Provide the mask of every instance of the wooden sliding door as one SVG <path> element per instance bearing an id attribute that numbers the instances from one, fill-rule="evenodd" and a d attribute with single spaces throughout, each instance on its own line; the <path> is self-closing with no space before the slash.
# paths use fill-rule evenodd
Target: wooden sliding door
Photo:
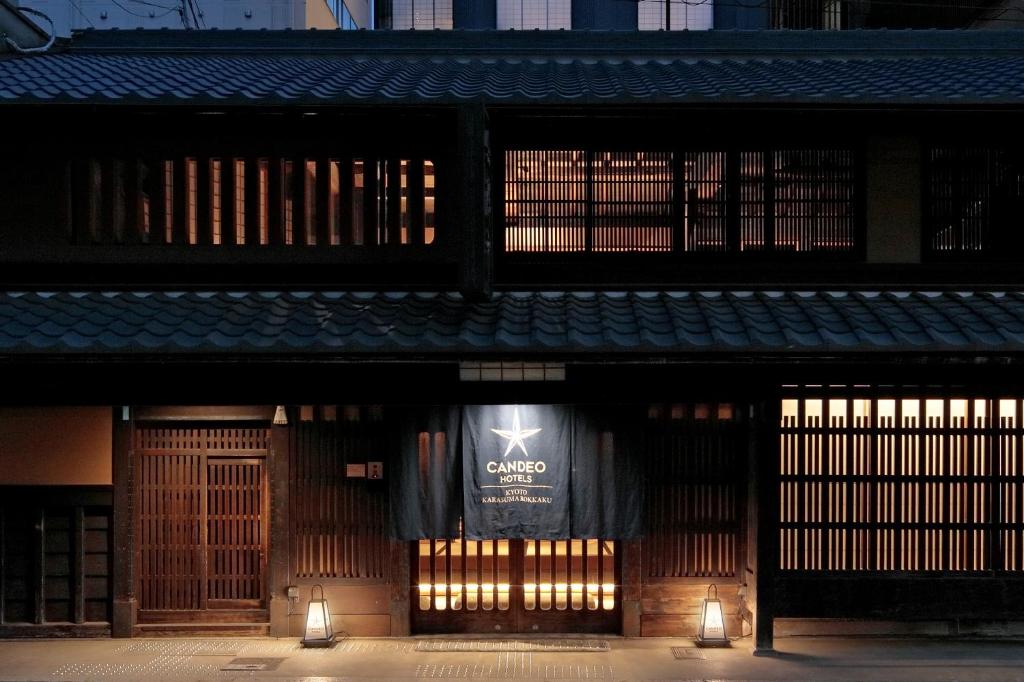
<path id="1" fill-rule="evenodd" d="M 139 623 L 245 621 L 261 620 L 263 613 L 238 613 L 265 611 L 268 514 L 266 459 L 269 442 L 269 428 L 248 426 L 203 426 L 192 428 L 139 427 L 135 436 L 136 492 L 136 543 L 138 574 Z"/>

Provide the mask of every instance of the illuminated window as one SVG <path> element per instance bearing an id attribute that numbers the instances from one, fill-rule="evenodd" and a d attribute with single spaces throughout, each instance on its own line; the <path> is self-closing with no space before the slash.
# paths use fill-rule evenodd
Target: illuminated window
<path id="1" fill-rule="evenodd" d="M 710 30 L 713 25 L 714 6 L 712 0 L 705 0 L 705 2 L 694 2 L 690 0 L 639 0 L 637 17 L 639 30 Z"/>
<path id="2" fill-rule="evenodd" d="M 524 30 L 535 29 L 548 30 L 571 29 L 571 0 L 497 0 L 497 28 Z"/>
<path id="3" fill-rule="evenodd" d="M 783 571 L 918 571 L 967 572 L 1024 570 L 1021 550 L 1024 539 L 1024 486 L 1019 455 L 1024 431 L 1021 427 L 1024 402 L 1019 399 L 985 399 L 967 395 L 957 397 L 849 396 L 837 391 L 820 395 L 783 399 L 780 441 L 780 560 Z"/>

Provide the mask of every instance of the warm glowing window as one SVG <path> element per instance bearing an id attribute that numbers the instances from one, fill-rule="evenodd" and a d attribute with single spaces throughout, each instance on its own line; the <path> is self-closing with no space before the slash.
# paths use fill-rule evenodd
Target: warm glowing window
<path id="1" fill-rule="evenodd" d="M 571 29 L 571 0 L 497 0 L 497 28 L 523 30 L 535 29 L 546 30 Z"/>
<path id="2" fill-rule="evenodd" d="M 713 0 L 705 0 L 701 2 L 695 2 L 691 0 L 641 0 L 637 5 L 637 17 L 639 30 L 694 30 L 706 30 L 711 29 L 713 25 L 714 7 Z"/>
<path id="3" fill-rule="evenodd" d="M 955 397 L 852 396 L 832 392 L 818 396 L 783 399 L 780 441 L 780 563 L 783 570 L 818 571 L 926 571 L 971 572 L 997 570 L 1022 571 L 1024 534 L 1024 481 L 1021 458 L 1023 400 L 1017 399 L 990 399 L 967 395 Z"/>
<path id="4" fill-rule="evenodd" d="M 926 165 L 926 247 L 932 255 L 1003 254 L 1019 255 L 1024 242 L 1021 236 L 1024 228 L 1024 150 L 990 146 L 945 146 L 928 149 Z"/>
<path id="5" fill-rule="evenodd" d="M 505 252 L 587 252 L 600 253 L 647 252 L 852 252 L 855 247 L 855 179 L 853 151 L 838 149 L 797 149 L 753 152 L 695 151 L 672 152 L 666 151 L 620 152 L 573 150 L 508 150 L 505 161 Z M 731 209 L 728 178 L 737 183 L 735 209 Z"/>
<path id="6" fill-rule="evenodd" d="M 438 172 L 433 160 L 420 157 L 330 158 L 298 155 L 285 157 L 192 157 L 161 160 L 137 159 L 131 162 L 85 160 L 73 163 L 72 194 L 74 240 L 84 243 L 141 243 L 207 246 L 234 245 L 261 246 L 352 246 L 431 245 L 438 239 Z M 115 228 L 100 224 L 104 205 L 126 219 Z M 124 187 L 136 187 L 133 196 Z"/>

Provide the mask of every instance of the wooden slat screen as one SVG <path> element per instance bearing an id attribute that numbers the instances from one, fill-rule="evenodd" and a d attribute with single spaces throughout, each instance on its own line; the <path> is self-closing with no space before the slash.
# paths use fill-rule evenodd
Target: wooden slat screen
<path id="1" fill-rule="evenodd" d="M 928 148 L 927 155 L 926 204 L 927 218 L 926 248 L 931 255 L 993 254 L 1005 248 L 1009 254 L 1016 255 L 1024 242 L 1020 234 L 1024 227 L 1024 150 L 990 146 L 944 146 Z"/>
<path id="2" fill-rule="evenodd" d="M 688 403 L 651 406 L 646 437 L 646 530 L 643 542 L 645 574 L 646 578 L 731 577 L 736 575 L 740 534 L 741 480 L 747 444 L 746 426 L 731 403 Z"/>
<path id="3" fill-rule="evenodd" d="M 418 542 L 416 577 L 417 583 L 418 608 L 424 611 L 495 610 L 504 611 L 510 608 L 510 587 L 512 579 L 510 540 L 469 540 L 457 538 L 450 540 L 440 539 L 422 540 Z"/>
<path id="4" fill-rule="evenodd" d="M 137 457 L 138 590 L 141 610 L 198 610 L 210 608 L 212 601 L 263 601 L 265 551 L 267 538 L 265 460 L 270 443 L 270 430 L 264 426 L 166 427 L 145 425 L 136 429 L 135 446 Z"/>
<path id="5" fill-rule="evenodd" d="M 388 544 L 386 533 L 387 488 L 384 482 L 347 476 L 347 465 L 365 465 L 367 461 L 383 459 L 386 448 L 386 434 L 382 409 L 377 406 L 306 406 L 295 428 L 295 442 L 291 450 L 291 531 L 293 571 L 296 578 L 357 578 L 386 579 L 388 575 Z"/>
<path id="6" fill-rule="evenodd" d="M 264 592 L 263 550 L 266 545 L 264 518 L 265 465 L 261 459 L 209 459 L 207 485 L 208 535 L 207 539 L 209 600 L 260 600 Z"/>
<path id="7" fill-rule="evenodd" d="M 615 608 L 615 591 L 618 582 L 615 565 L 615 542 L 609 540 L 587 539 L 565 540 L 524 540 L 523 565 L 523 578 L 524 609 L 529 610 L 611 610 Z"/>
<path id="8" fill-rule="evenodd" d="M 668 151 L 506 150 L 504 250 L 509 253 L 766 252 L 796 253 L 853 252 L 856 245 L 856 154 L 849 148 L 797 148 L 754 151 L 736 150 Z M 728 187 L 736 186 L 735 207 Z"/>
<path id="9" fill-rule="evenodd" d="M 436 177 L 434 161 L 422 158 L 309 157 L 300 154 L 293 157 L 189 156 L 137 158 L 102 162 L 92 159 L 75 160 L 71 179 L 72 231 L 77 244 L 177 244 L 193 246 L 246 246 L 269 245 L 310 246 L 418 245 L 433 244 L 436 234 Z"/>
<path id="10" fill-rule="evenodd" d="M 781 569 L 795 571 L 978 572 L 1023 570 L 1024 497 L 1022 400 L 984 397 L 850 395 L 839 392 L 811 392 L 783 400 L 781 432 L 780 531 Z"/>

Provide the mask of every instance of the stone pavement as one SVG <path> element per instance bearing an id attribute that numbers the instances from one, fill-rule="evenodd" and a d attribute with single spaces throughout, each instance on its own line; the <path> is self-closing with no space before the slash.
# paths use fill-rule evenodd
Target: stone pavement
<path id="1" fill-rule="evenodd" d="M 297 639 L 169 639 L 0 641 L 0 681 L 30 681 L 142 680 L 146 682 L 188 682 L 208 679 L 222 682 L 314 680 L 318 682 L 412 682 L 438 679 L 587 681 L 606 682 L 681 680 L 760 681 L 777 680 L 846 682 L 851 681 L 1024 681 L 1024 642 L 971 642 L 957 641 L 807 638 L 777 639 L 778 654 L 772 657 L 752 657 L 749 640 L 737 640 L 731 649 L 695 649 L 691 641 L 680 639 L 589 638 L 585 650 L 572 645 L 582 639 L 568 636 L 561 638 L 515 638 L 521 644 L 507 645 L 508 640 L 491 640 L 483 647 L 474 639 L 470 651 L 450 651 L 469 638 L 442 638 L 446 645 L 438 646 L 435 638 L 373 639 L 347 638 L 331 649 L 302 649 Z M 558 644 L 551 639 L 562 639 L 565 651 L 540 650 L 539 643 Z M 431 641 L 430 651 L 416 651 L 420 641 Z M 262 669 L 245 670 L 249 664 Z"/>

